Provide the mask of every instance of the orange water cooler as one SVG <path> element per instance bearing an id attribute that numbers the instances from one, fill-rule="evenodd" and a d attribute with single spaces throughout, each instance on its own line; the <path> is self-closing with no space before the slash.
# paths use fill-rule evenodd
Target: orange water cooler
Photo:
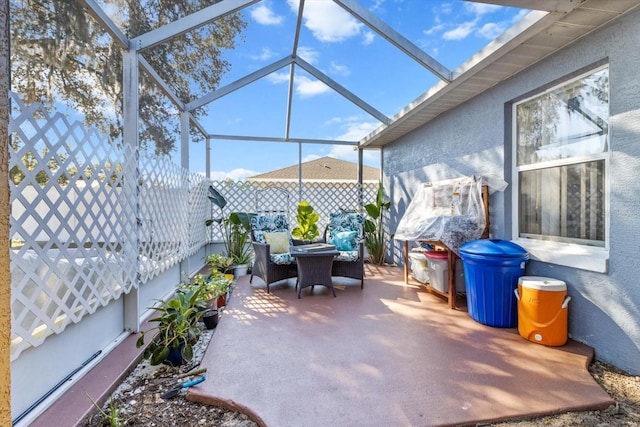
<path id="1" fill-rule="evenodd" d="M 533 342 L 549 346 L 561 346 L 565 344 L 568 338 L 568 304 L 571 298 L 567 294 L 566 282 L 546 277 L 532 276 L 521 276 L 518 281 L 518 286 L 515 292 L 517 300 L 518 322 L 518 332 L 524 338 Z"/>

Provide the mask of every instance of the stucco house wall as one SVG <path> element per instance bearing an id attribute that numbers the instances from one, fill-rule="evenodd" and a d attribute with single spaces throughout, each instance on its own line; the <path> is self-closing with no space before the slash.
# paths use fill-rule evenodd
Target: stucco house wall
<path id="1" fill-rule="evenodd" d="M 474 174 L 495 177 L 511 183 L 511 107 L 513 103 L 596 66 L 608 63 L 610 80 L 610 160 L 609 167 L 610 249 L 607 273 L 599 273 L 536 261 L 527 263 L 526 274 L 547 276 L 564 280 L 572 298 L 569 308 L 569 333 L 571 338 L 594 347 L 597 358 L 613 364 L 635 375 L 640 373 L 640 227 L 640 108 L 640 11 L 636 9 L 507 80 L 382 149 L 384 184 L 392 202 L 389 229 L 392 234 L 420 183 Z M 495 238 L 511 239 L 513 186 L 490 196 L 491 236 Z M 389 254 L 398 265 L 402 263 L 401 242 L 395 241 Z"/>

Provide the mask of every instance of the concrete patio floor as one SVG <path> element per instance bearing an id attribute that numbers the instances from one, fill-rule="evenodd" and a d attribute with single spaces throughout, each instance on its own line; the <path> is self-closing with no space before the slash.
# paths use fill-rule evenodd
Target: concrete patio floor
<path id="1" fill-rule="evenodd" d="M 476 322 L 463 309 L 451 310 L 446 303 L 415 282 L 405 286 L 401 268 L 367 266 L 364 290 L 355 282 L 337 280 L 337 299 L 323 286 L 303 290 L 301 299 L 297 300 L 292 281 L 273 286 L 270 295 L 258 277 L 250 285 L 248 276 L 241 277 L 200 366 L 207 367 L 210 380 L 191 388 L 187 395 L 188 400 L 225 406 L 251 414 L 256 421 L 265 426 L 405 426 L 466 425 L 581 410 L 605 408 L 615 403 L 592 378 L 587 369 L 594 353 L 590 347 L 571 341 L 563 347 L 547 347 L 529 342 L 519 336 L 516 329 L 492 328 Z"/>

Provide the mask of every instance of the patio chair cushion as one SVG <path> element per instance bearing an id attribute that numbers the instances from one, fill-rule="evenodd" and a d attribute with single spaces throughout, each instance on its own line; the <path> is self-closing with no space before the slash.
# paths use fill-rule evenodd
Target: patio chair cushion
<path id="1" fill-rule="evenodd" d="M 251 217 L 251 225 L 254 237 L 257 242 L 265 244 L 268 243 L 264 237 L 264 233 L 283 232 L 287 233 L 289 242 L 289 245 L 294 245 L 289 232 L 289 227 L 285 215 L 277 214 L 279 215 L 269 215 L 267 216 L 259 215 Z"/>
<path id="2" fill-rule="evenodd" d="M 272 252 L 270 255 L 270 259 L 274 264 L 281 265 L 288 265 L 292 264 L 296 262 L 295 258 L 291 256 L 292 255 L 288 252 L 284 253 L 274 254 Z"/>
<path id="3" fill-rule="evenodd" d="M 335 259 L 339 261 L 349 261 L 354 262 L 358 260 L 359 256 L 358 246 L 362 238 L 364 219 L 361 214 L 353 212 L 335 212 L 330 214 L 329 223 L 327 229 L 327 242 L 334 244 L 340 253 Z"/>
<path id="4" fill-rule="evenodd" d="M 262 234 L 266 241 L 266 243 L 270 245 L 270 250 L 271 254 L 281 254 L 289 252 L 290 240 L 289 233 L 284 231 L 280 231 L 278 232 L 263 232 Z"/>
<path id="5" fill-rule="evenodd" d="M 355 251 L 353 239 L 357 236 L 357 231 L 341 231 L 334 233 L 333 238 L 330 242 L 331 244 L 335 245 L 338 251 Z"/>

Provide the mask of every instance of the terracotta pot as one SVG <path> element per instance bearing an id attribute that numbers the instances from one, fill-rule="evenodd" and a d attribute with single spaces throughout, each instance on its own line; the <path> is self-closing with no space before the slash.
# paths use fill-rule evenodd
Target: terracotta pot
<path id="1" fill-rule="evenodd" d="M 225 306 L 226 306 L 226 294 L 224 295 L 222 295 L 217 298 L 217 307 L 219 308 Z"/>

